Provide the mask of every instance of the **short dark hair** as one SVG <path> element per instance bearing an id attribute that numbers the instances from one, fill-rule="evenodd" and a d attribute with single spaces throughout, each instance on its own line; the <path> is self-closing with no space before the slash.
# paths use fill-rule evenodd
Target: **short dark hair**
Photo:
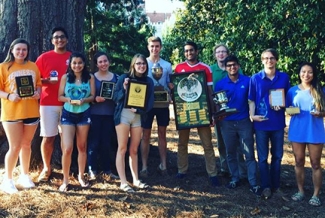
<path id="1" fill-rule="evenodd" d="M 96 66 L 97 64 L 97 60 L 100 56 L 105 55 L 107 58 L 109 62 L 110 60 L 110 59 L 108 55 L 104 52 L 103 51 L 99 51 L 97 52 L 96 52 L 93 58 L 93 60 Z"/>
<path id="2" fill-rule="evenodd" d="M 224 62 L 226 66 L 228 62 L 235 62 L 239 65 L 240 64 L 238 58 L 234 55 L 230 55 L 227 57 L 226 58 L 224 61 Z"/>
<path id="3" fill-rule="evenodd" d="M 263 54 L 267 52 L 270 52 L 274 57 L 277 62 L 279 58 L 279 56 L 277 52 L 274 48 L 269 48 L 265 50 L 264 50 L 261 55 L 261 59 L 263 60 Z"/>
<path id="4" fill-rule="evenodd" d="M 55 27 L 54 29 L 53 27 L 51 34 L 51 39 L 53 35 L 53 34 L 58 31 L 62 31 L 68 40 L 68 38 L 69 38 L 66 30 L 62 27 Z"/>
<path id="5" fill-rule="evenodd" d="M 198 50 L 198 46 L 195 42 L 191 41 L 187 41 L 184 43 L 184 47 L 187 45 L 192 46 L 196 52 Z"/>

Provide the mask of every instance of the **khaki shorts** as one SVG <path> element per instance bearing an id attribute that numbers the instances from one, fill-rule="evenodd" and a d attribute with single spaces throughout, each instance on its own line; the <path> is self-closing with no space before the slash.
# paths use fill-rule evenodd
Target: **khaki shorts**
<path id="1" fill-rule="evenodd" d="M 42 106 L 41 104 L 40 109 L 40 136 L 43 137 L 52 137 L 57 135 L 59 131 L 61 134 L 61 129 L 59 124 L 62 111 L 62 106 Z"/>
<path id="2" fill-rule="evenodd" d="M 121 123 L 125 124 L 131 127 L 137 127 L 141 126 L 141 118 L 140 114 L 135 113 L 129 110 L 130 109 L 123 108 L 121 114 Z"/>

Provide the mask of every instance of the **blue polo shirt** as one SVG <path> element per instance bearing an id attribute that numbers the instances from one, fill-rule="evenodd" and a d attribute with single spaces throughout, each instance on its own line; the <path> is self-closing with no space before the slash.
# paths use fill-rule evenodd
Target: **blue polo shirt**
<path id="1" fill-rule="evenodd" d="M 224 120 L 233 121 L 238 120 L 242 120 L 249 117 L 248 93 L 250 78 L 247 76 L 239 74 L 238 81 L 234 82 L 227 76 L 216 83 L 214 90 L 215 92 L 223 90 L 227 91 L 226 92 L 229 103 L 228 101 L 227 105 L 231 108 L 236 108 L 238 111 L 238 113 L 233 114 L 226 117 Z"/>
<path id="2" fill-rule="evenodd" d="M 254 128 L 257 130 L 271 131 L 284 129 L 285 125 L 285 110 L 283 107 L 280 111 L 276 111 L 270 108 L 269 99 L 269 91 L 272 89 L 279 89 L 283 88 L 285 91 L 285 96 L 290 87 L 289 77 L 286 73 L 276 70 L 275 77 L 271 80 L 267 78 L 264 70 L 253 75 L 250 80 L 249 89 L 248 99 L 255 102 L 256 109 L 255 112 L 256 116 L 258 114 L 257 109 L 259 105 L 264 104 L 267 109 L 267 115 L 265 116 L 269 119 L 261 122 L 254 122 Z"/>

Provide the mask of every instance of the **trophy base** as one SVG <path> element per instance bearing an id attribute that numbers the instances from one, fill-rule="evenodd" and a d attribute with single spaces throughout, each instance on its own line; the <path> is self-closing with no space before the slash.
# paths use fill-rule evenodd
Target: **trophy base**
<path id="1" fill-rule="evenodd" d="M 81 102 L 81 100 L 71 100 L 70 103 L 73 104 L 80 104 Z"/>
<path id="2" fill-rule="evenodd" d="M 48 80 L 53 81 L 58 81 L 58 77 L 50 77 L 50 79 Z"/>
<path id="3" fill-rule="evenodd" d="M 235 113 L 238 113 L 238 110 L 235 108 L 226 108 L 228 109 L 223 109 L 215 113 L 216 118 L 217 117 L 228 116 Z"/>
<path id="4" fill-rule="evenodd" d="M 167 91 L 155 91 L 154 94 L 154 102 L 165 103 L 169 103 L 169 96 Z"/>

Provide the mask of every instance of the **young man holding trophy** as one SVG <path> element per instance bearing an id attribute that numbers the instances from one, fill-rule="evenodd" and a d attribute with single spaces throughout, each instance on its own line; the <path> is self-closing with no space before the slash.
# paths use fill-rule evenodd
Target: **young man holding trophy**
<path id="1" fill-rule="evenodd" d="M 157 168 L 158 173 L 162 175 L 167 175 L 167 166 L 166 164 L 167 152 L 166 129 L 169 124 L 169 107 L 170 99 L 169 94 L 172 87 L 169 76 L 172 72 L 172 68 L 170 63 L 164 60 L 160 56 L 160 52 L 162 48 L 162 43 L 159 37 L 151 36 L 153 37 L 148 38 L 148 50 L 150 54 L 147 59 L 148 65 L 148 76 L 153 79 L 155 87 L 154 95 L 155 97 L 154 107 L 147 113 L 147 117 L 146 121 L 142 122 L 143 132 L 142 140 L 141 145 L 142 169 L 140 172 L 140 176 L 144 177 L 148 177 L 148 164 L 147 164 L 150 147 L 150 142 L 151 130 L 154 117 L 156 116 L 157 123 L 158 127 L 158 147 L 161 161 L 159 166 Z"/>
<path id="2" fill-rule="evenodd" d="M 257 168 L 254 151 L 254 145 L 253 126 L 249 117 L 248 94 L 250 78 L 244 75 L 239 74 L 240 65 L 237 56 L 230 55 L 225 60 L 225 65 L 228 75 L 215 84 L 214 92 L 216 91 L 214 100 L 215 100 L 217 104 L 222 106 L 218 114 L 226 117 L 220 121 L 221 132 L 225 144 L 228 164 L 231 175 L 231 182 L 225 186 L 228 188 L 233 189 L 240 185 L 240 175 L 237 155 L 238 153 L 238 148 L 242 150 L 245 156 L 249 185 L 250 183 L 250 191 L 257 195 L 260 195 L 260 187 L 257 182 L 256 172 Z"/>

